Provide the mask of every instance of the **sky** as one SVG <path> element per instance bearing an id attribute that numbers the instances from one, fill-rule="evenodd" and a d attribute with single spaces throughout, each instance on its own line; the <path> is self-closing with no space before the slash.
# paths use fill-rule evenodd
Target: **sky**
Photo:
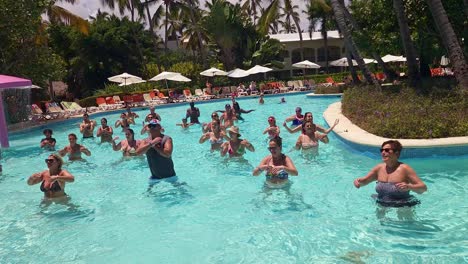
<path id="1" fill-rule="evenodd" d="M 92 16 L 96 14 L 98 9 L 104 12 L 113 13 L 119 16 L 118 10 L 113 11 L 110 9 L 101 5 L 100 0 L 78 0 L 74 5 L 59 1 L 55 4 L 65 8 L 73 13 L 82 17 L 86 19 L 91 15 Z M 308 26 L 308 21 L 306 20 L 304 15 L 301 15 L 301 26 L 305 32 Z M 304 0 L 293 0 L 293 3 L 300 6 L 302 10 L 305 6 Z M 206 0 L 200 0 L 200 6 L 205 7 Z M 227 0 L 232 3 L 237 3 L 239 0 Z M 152 8 L 152 13 L 157 9 L 158 5 Z M 263 3 L 267 4 L 269 1 L 263 0 Z"/>

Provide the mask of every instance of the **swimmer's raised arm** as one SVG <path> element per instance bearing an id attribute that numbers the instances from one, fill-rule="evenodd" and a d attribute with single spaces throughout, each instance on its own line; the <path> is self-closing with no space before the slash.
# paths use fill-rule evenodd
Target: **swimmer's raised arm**
<path id="1" fill-rule="evenodd" d="M 368 184 L 373 181 L 377 180 L 378 172 L 379 170 L 382 166 L 382 164 L 378 164 L 380 165 L 375 166 L 366 176 L 355 179 L 353 183 L 356 188 L 359 188 Z"/>

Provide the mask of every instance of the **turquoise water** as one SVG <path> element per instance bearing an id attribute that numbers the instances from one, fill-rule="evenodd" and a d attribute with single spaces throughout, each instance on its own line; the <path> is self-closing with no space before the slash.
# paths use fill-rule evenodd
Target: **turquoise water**
<path id="1" fill-rule="evenodd" d="M 417 196 L 422 203 L 414 208 L 414 216 L 407 219 L 399 219 L 397 210 L 391 210 L 384 216 L 377 215 L 375 202 L 369 197 L 375 192 L 373 183 L 358 190 L 353 187 L 352 180 L 367 173 L 379 160 L 376 156 L 372 157 L 352 150 L 331 134 L 329 145 L 321 144 L 318 158 L 310 160 L 292 149 L 298 135 L 281 131 L 284 143 L 283 151 L 292 158 L 299 171 L 289 191 L 263 189 L 264 176 L 252 177 L 251 172 L 268 153 L 266 140 L 262 132 L 267 126 L 267 117 L 272 114 L 281 120 L 294 113 L 295 106 L 301 105 L 304 111 L 312 111 L 317 124 L 326 125 L 321 115 L 330 103 L 336 102 L 338 98 L 308 98 L 303 94 L 286 96 L 287 104 L 278 104 L 280 97 L 267 97 L 265 105 L 258 105 L 256 99 L 239 100 L 241 108 L 257 110 L 243 116 L 247 121 L 239 123 L 242 135 L 253 143 L 256 149 L 255 153 L 248 152 L 242 160 L 230 160 L 220 157 L 218 153 L 209 153 L 209 144 L 197 144 L 202 131 L 197 125 L 185 130 L 175 126 L 185 113 L 187 105 L 156 108 L 161 115 L 166 132 L 174 141 L 173 160 L 181 185 L 162 183 L 147 191 L 149 171 L 145 158 L 123 160 L 120 152 L 112 152 L 111 147 L 87 139 L 82 143 L 93 152 L 86 162 L 73 162 L 65 166 L 75 177 L 75 182 L 68 184 L 66 190 L 72 200 L 67 204 L 43 205 L 39 185 L 28 186 L 25 181 L 31 174 L 46 169 L 44 160 L 50 152 L 40 150 L 38 146 L 43 133 L 38 129 L 11 136 L 11 148 L 2 151 L 3 173 L 0 177 L 0 263 L 351 263 L 466 263 L 468 259 L 467 240 L 468 216 L 467 203 L 468 157 L 411 159 L 403 160 L 412 166 L 428 186 L 429 192 Z M 78 120 L 71 120 L 52 126 L 59 149 L 68 143 L 66 135 L 71 132 L 78 133 Z M 227 100 L 205 104 L 197 104 L 202 114 L 201 121 L 208 121 L 212 110 L 222 109 Z M 119 112 L 105 115 L 112 124 L 118 119 Z M 134 128 L 138 134 L 141 127 L 141 116 Z M 149 110 L 138 110 L 143 117 Z M 119 128 L 114 133 L 124 138 Z M 91 116 L 98 121 L 102 116 Z"/>

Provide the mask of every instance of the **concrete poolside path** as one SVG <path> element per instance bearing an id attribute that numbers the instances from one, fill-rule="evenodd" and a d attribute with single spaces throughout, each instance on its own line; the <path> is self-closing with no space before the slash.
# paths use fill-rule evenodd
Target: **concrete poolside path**
<path id="1" fill-rule="evenodd" d="M 372 147 L 380 147 L 383 142 L 391 139 L 389 138 L 379 137 L 364 130 L 355 125 L 346 117 L 342 114 L 341 107 L 341 101 L 330 105 L 322 115 L 330 127 L 336 119 L 340 120 L 338 125 L 333 130 L 338 136 L 347 141 L 357 144 Z M 468 137 L 452 137 L 448 138 L 422 139 L 398 139 L 405 148 L 423 148 L 446 147 L 468 146 Z"/>

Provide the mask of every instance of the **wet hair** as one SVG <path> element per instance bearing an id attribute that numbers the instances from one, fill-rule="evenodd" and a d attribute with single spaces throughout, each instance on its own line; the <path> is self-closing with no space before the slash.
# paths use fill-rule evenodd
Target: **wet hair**
<path id="1" fill-rule="evenodd" d="M 189 104 L 192 108 L 194 106 L 194 102 L 190 102 Z"/>
<path id="2" fill-rule="evenodd" d="M 398 153 L 398 157 L 399 157 L 403 148 L 402 144 L 397 140 L 390 140 L 383 142 L 381 146 L 383 148 L 386 144 L 391 145 L 392 148 L 395 153 Z"/>
<path id="3" fill-rule="evenodd" d="M 84 112 L 83 117 L 89 117 L 89 116 L 86 112 L 85 114 Z"/>
<path id="4" fill-rule="evenodd" d="M 275 137 L 269 140 L 271 141 L 268 142 L 274 142 L 278 147 L 282 147 L 282 138 L 278 136 Z"/>
<path id="5" fill-rule="evenodd" d="M 102 118 L 101 121 L 105 121 L 107 124 L 107 119 L 106 118 Z"/>
<path id="6" fill-rule="evenodd" d="M 75 138 L 76 140 L 77 138 L 76 134 L 72 133 L 71 133 L 67 136 L 70 137 L 70 136 Z"/>
<path id="7" fill-rule="evenodd" d="M 231 108 L 231 105 L 230 104 L 226 104 L 225 107 L 226 108 Z"/>
<path id="8" fill-rule="evenodd" d="M 182 118 L 183 123 L 185 121 L 186 123 L 187 119 L 188 118 Z"/>
<path id="9" fill-rule="evenodd" d="M 59 163 L 58 169 L 59 168 L 60 170 L 63 164 L 64 163 L 62 158 L 59 154 L 53 153 L 54 154 L 50 154 L 49 157 L 51 156 L 55 158 L 54 159 Z"/>
<path id="10" fill-rule="evenodd" d="M 313 116 L 312 112 L 307 112 L 305 113 L 304 114 L 304 119 L 309 113 L 312 117 L 312 121 L 313 120 Z"/>
<path id="11" fill-rule="evenodd" d="M 302 133 L 305 134 L 305 128 L 306 124 L 312 124 L 312 126 L 316 126 L 315 125 L 312 121 L 305 121 L 307 122 L 303 122 L 302 125 Z"/>
<path id="12" fill-rule="evenodd" d="M 51 129 L 44 129 L 43 132 L 43 134 L 50 133 L 52 136 L 53 132 Z"/>
<path id="13" fill-rule="evenodd" d="M 126 131 L 130 132 L 131 135 L 134 136 L 134 132 L 133 129 L 127 128 Z"/>

